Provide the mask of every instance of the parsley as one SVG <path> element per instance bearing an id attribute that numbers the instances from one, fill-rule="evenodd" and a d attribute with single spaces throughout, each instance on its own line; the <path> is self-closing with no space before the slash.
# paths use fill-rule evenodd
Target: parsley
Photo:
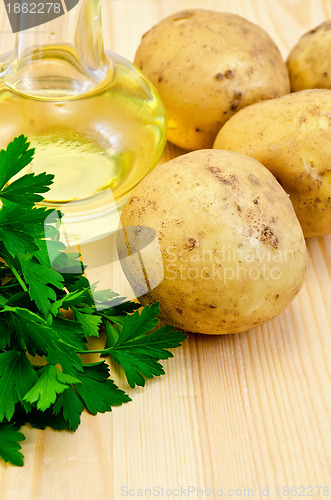
<path id="1" fill-rule="evenodd" d="M 0 455 L 2 459 L 6 462 L 10 462 L 14 465 L 21 466 L 23 465 L 23 454 L 19 451 L 21 448 L 19 442 L 25 440 L 25 437 L 18 429 L 11 425 L 0 423 Z"/>
<path id="2" fill-rule="evenodd" d="M 186 336 L 167 325 L 157 329 L 159 307 L 158 303 L 141 309 L 139 304 L 126 301 L 110 290 L 92 292 L 78 254 L 67 253 L 64 245 L 58 241 L 58 230 L 52 210 L 34 205 L 43 199 L 42 193 L 49 191 L 53 176 L 44 173 L 24 175 L 9 183 L 11 179 L 32 161 L 34 153 L 23 135 L 11 141 L 6 150 L 0 150 L 0 407 L 0 457 L 5 461 L 19 466 L 23 465 L 20 441 L 26 439 L 19 429 L 28 422 L 32 427 L 76 430 L 80 423 L 81 414 L 84 409 L 93 414 L 106 412 L 132 399 L 110 379 L 109 367 L 104 360 L 90 364 L 84 364 L 84 354 L 98 353 L 103 357 L 107 356 L 122 366 L 130 387 L 144 386 L 145 379 L 165 374 L 159 361 L 174 356 L 168 349 L 180 346 Z M 104 330 L 106 338 L 104 349 L 93 351 L 88 349 L 88 338 L 99 336 Z M 110 304 L 110 308 L 99 311 L 96 305 L 106 302 Z M 45 226 L 52 239 L 45 241 Z M 65 312 L 70 310 L 72 319 L 67 319 Z M 37 363 L 36 356 L 40 356 L 44 364 Z M 116 306 L 111 307 L 111 301 L 116 298 Z"/>

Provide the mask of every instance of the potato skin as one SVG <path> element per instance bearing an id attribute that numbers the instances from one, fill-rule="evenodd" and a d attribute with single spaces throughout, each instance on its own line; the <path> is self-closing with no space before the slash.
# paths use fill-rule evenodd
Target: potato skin
<path id="1" fill-rule="evenodd" d="M 237 15 L 200 9 L 196 9 L 176 13 L 164 19 L 144 35 L 137 50 L 134 62 L 157 88 L 165 105 L 168 119 L 168 140 L 185 149 L 191 150 L 203 148 L 211 148 L 217 133 L 226 120 L 241 108 L 256 101 L 280 96 L 290 91 L 289 79 L 286 67 L 278 49 L 267 33 L 261 28 Z"/>
<path id="2" fill-rule="evenodd" d="M 320 236 L 331 232 L 331 168 L 330 164 L 331 152 L 331 90 L 315 90 L 297 92 L 272 100 L 256 103 L 241 111 L 228 122 L 219 133 L 214 144 L 214 148 L 226 149 L 246 154 L 256 159 L 269 169 L 278 180 L 289 195 L 306 237 Z"/>
<path id="3" fill-rule="evenodd" d="M 123 226 L 146 226 L 154 229 L 157 233 L 162 254 L 164 273 L 163 282 L 139 299 L 144 305 L 160 300 L 160 319 L 184 330 L 208 334 L 223 334 L 241 332 L 277 316 L 290 302 L 300 289 L 303 282 L 306 265 L 306 248 L 301 228 L 287 195 L 269 171 L 252 158 L 228 151 L 214 150 L 200 150 L 186 154 L 157 167 L 138 185 L 124 207 L 121 218 Z M 136 269 L 124 264 L 123 269 L 130 282 L 135 281 Z M 153 255 L 149 255 L 148 265 L 153 267 Z"/>
<path id="4" fill-rule="evenodd" d="M 290 78 L 292 91 L 301 91 L 299 90 L 318 88 L 331 89 L 331 20 L 329 19 L 314 29 L 303 35 L 295 46 L 291 51 L 286 62 Z"/>

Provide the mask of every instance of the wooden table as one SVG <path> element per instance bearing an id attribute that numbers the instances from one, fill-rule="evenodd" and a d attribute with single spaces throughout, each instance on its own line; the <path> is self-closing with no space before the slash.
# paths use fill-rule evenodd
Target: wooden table
<path id="1" fill-rule="evenodd" d="M 25 463 L 23 470 L 0 463 L 0 500 L 118 500 L 124 497 L 136 498 L 142 490 L 156 488 L 160 498 L 179 496 L 202 499 L 202 493 L 213 498 L 222 496 L 286 498 L 287 490 L 282 486 L 298 487 L 288 497 L 300 496 L 318 498 L 315 486 L 331 484 L 330 457 L 331 444 L 330 427 L 330 384 L 329 369 L 331 318 L 331 235 L 308 241 L 309 267 L 305 285 L 290 307 L 275 320 L 248 332 L 230 336 L 190 336 L 182 348 L 175 351 L 175 358 L 164 363 L 166 376 L 148 382 L 144 389 L 130 390 L 119 371 L 114 370 L 113 377 L 132 397 L 133 401 L 109 414 L 93 417 L 84 413 L 81 426 L 76 433 L 32 430 L 26 427 L 27 440 L 23 444 Z M 331 16 L 331 0 L 104 0 L 104 29 L 107 46 L 131 59 L 143 33 L 161 18 L 173 12 L 192 7 L 201 7 L 238 13 L 264 27 L 278 44 L 285 57 L 300 35 Z M 174 147 L 168 146 L 164 158 L 169 158 L 177 153 Z M 155 498 L 147 491 L 142 491 L 146 498 Z"/>

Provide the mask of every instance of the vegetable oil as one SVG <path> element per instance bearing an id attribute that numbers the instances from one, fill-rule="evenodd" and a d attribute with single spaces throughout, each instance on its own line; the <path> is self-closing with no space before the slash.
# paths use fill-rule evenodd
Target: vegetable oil
<path id="1" fill-rule="evenodd" d="M 23 133 L 27 136 L 31 144 L 36 150 L 33 162 L 20 175 L 29 172 L 40 173 L 45 171 L 55 175 L 53 186 L 45 196 L 45 203 L 55 205 L 75 201 L 87 200 L 110 187 L 116 201 L 120 204 L 134 187 L 157 162 L 163 149 L 165 141 L 165 120 L 163 107 L 153 87 L 146 84 L 144 78 L 137 71 L 133 71 L 129 62 L 117 55 L 112 54 L 113 69 L 103 82 L 93 90 L 82 95 L 60 99 L 50 90 L 46 89 L 31 97 L 3 86 L 0 90 L 0 145 L 4 148 L 12 138 Z"/>

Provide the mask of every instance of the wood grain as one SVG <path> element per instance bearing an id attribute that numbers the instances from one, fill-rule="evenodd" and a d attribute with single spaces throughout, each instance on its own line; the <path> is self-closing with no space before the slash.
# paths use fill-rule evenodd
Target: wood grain
<path id="1" fill-rule="evenodd" d="M 174 358 L 165 362 L 166 377 L 148 382 L 144 389 L 130 390 L 124 380 L 123 375 L 116 367 L 112 367 L 114 378 L 132 396 L 133 402 L 97 418 L 84 413 L 82 424 L 77 433 L 32 430 L 26 427 L 27 440 L 23 444 L 25 467 L 20 469 L 0 463 L 0 500 L 88 500 L 92 499 L 109 500 L 123 498 L 124 487 L 148 489 L 154 486 L 167 489 L 192 487 L 221 489 L 230 497 L 229 487 L 234 489 L 233 496 L 260 498 L 259 488 L 269 488 L 269 499 L 286 498 L 283 492 L 278 496 L 275 487 L 284 485 L 305 487 L 305 497 L 310 486 L 331 484 L 330 455 L 331 445 L 330 406 L 331 256 L 331 235 L 308 240 L 309 267 L 304 287 L 289 308 L 277 318 L 263 326 L 241 334 L 223 337 L 191 335 L 182 348 L 176 350 Z M 173 12 L 192 7 L 201 7 L 238 13 L 264 27 L 276 41 L 285 57 L 300 35 L 331 16 L 331 0 L 104 0 L 104 31 L 107 46 L 132 60 L 142 34 L 161 18 Z M 164 160 L 180 154 L 180 150 L 169 144 L 164 154 Z M 0 30 L 6 30 L 5 19 L 0 20 Z M 311 498 L 319 498 L 315 490 Z M 146 498 L 154 498 L 147 492 Z"/>

